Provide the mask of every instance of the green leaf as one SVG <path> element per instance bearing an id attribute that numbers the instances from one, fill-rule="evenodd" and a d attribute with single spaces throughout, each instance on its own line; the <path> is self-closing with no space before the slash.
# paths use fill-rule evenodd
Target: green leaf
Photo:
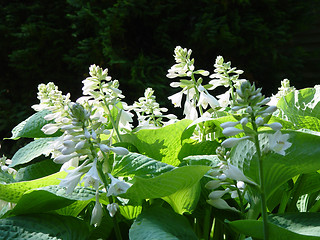
<path id="1" fill-rule="evenodd" d="M 24 193 L 17 203 L 15 207 L 7 214 L 11 215 L 16 215 L 32 213 L 37 213 L 46 212 L 57 209 L 65 207 L 71 204 L 75 201 L 78 200 L 82 201 L 89 200 L 95 197 L 95 191 L 92 189 L 80 187 L 76 187 L 74 191 L 70 194 L 66 194 L 66 190 L 58 185 L 54 185 L 28 191 Z"/>
<path id="2" fill-rule="evenodd" d="M 119 206 L 119 210 L 122 216 L 127 219 L 132 220 L 132 219 L 136 219 L 141 212 L 142 210 L 142 206 L 138 205 L 137 206 L 129 205 L 122 205 L 124 206 Z"/>
<path id="3" fill-rule="evenodd" d="M 192 141 L 188 138 L 192 135 L 193 128 L 186 129 L 192 121 L 190 120 L 182 120 L 178 122 L 159 129 L 143 129 L 137 132 L 136 132 L 122 136 L 123 141 L 131 143 L 136 146 L 139 152 L 140 153 L 154 159 L 174 166 L 178 166 L 180 162 L 178 158 L 178 155 L 184 142 Z"/>
<path id="4" fill-rule="evenodd" d="M 178 156 L 178 157 L 181 161 L 182 159 L 191 155 L 215 155 L 216 153 L 216 148 L 221 145 L 216 141 L 204 141 L 202 142 L 196 142 L 190 143 L 188 142 L 184 143 Z"/>
<path id="5" fill-rule="evenodd" d="M 129 231 L 129 239 L 132 240 L 150 239 L 157 240 L 164 240 L 162 239 L 171 240 L 194 240 L 198 239 L 191 227 L 189 223 L 185 217 L 177 214 L 167 209 L 160 207 L 153 207 L 143 212 L 139 216 L 134 222 Z"/>
<path id="6" fill-rule="evenodd" d="M 196 207 L 199 200 L 201 189 L 201 187 L 200 182 L 198 182 L 192 186 L 188 188 L 182 189 L 168 196 L 162 198 L 164 200 L 169 203 L 175 212 L 181 214 L 181 215 L 186 212 L 191 214 L 194 210 Z"/>
<path id="7" fill-rule="evenodd" d="M 10 218 L 0 219 L 0 239 L 11 239 L 22 240 L 26 239 L 49 240 L 55 240 L 59 239 L 62 240 L 66 239 L 73 240 L 84 240 L 88 239 L 89 233 L 89 227 L 85 222 L 73 217 L 66 216 L 62 216 L 50 214 L 32 214 L 28 215 L 15 216 Z"/>
<path id="8" fill-rule="evenodd" d="M 63 179 L 67 174 L 66 172 L 59 172 L 45 177 L 30 181 L 17 182 L 9 184 L 0 184 L 0 199 L 9 202 L 17 203 L 23 194 L 28 191 L 34 189 L 38 188 L 52 185 L 56 185 L 60 183 L 59 179 Z"/>
<path id="9" fill-rule="evenodd" d="M 134 178 L 135 182 L 128 190 L 126 194 L 125 193 L 126 198 L 140 200 L 144 199 L 157 198 L 168 196 L 178 191 L 189 188 L 199 181 L 203 176 L 207 172 L 212 168 L 208 166 L 185 166 L 177 168 L 153 178 L 147 178 L 147 179 L 139 177 Z"/>
<path id="10" fill-rule="evenodd" d="M 161 162 L 137 153 L 130 153 L 122 157 L 118 155 L 116 157 L 114 166 L 111 174 L 117 177 L 121 176 L 122 177 L 134 177 L 132 176 L 148 177 L 155 176 L 168 171 L 172 170 L 174 167 L 165 163 Z"/>
<path id="11" fill-rule="evenodd" d="M 17 172 L 15 179 L 17 182 L 24 181 L 34 180 L 35 179 L 47 176 L 54 173 L 58 172 L 62 165 L 56 164 L 50 159 L 47 159 L 42 161 L 31 164 L 25 167 L 19 169 Z"/>
<path id="12" fill-rule="evenodd" d="M 292 92 L 281 98 L 278 102 L 277 107 L 282 110 L 283 113 L 288 119 L 290 121 L 298 127 L 301 128 L 305 128 L 316 131 L 320 131 L 320 94 L 319 87 L 315 88 L 307 88 Z"/>
<path id="13" fill-rule="evenodd" d="M 45 155 L 50 153 L 52 145 L 51 147 L 52 142 L 57 138 L 41 138 L 31 142 L 17 151 L 12 158 L 12 162 L 9 166 L 9 167 L 13 167 L 18 165 L 27 163 L 31 161 L 37 157 L 43 154 Z"/>
<path id="14" fill-rule="evenodd" d="M 62 133 L 58 132 L 52 135 L 47 135 L 42 132 L 41 129 L 43 126 L 51 122 L 44 119 L 44 115 L 45 116 L 51 112 L 47 110 L 43 110 L 43 111 L 35 113 L 27 119 L 16 126 L 12 131 L 12 137 L 9 139 L 14 139 L 14 140 L 18 139 L 22 137 L 29 138 L 45 138 L 49 136 L 51 137 L 54 136 L 60 136 L 61 134 Z"/>
<path id="15" fill-rule="evenodd" d="M 286 150 L 286 155 L 284 156 L 270 151 L 263 159 L 264 183 L 265 181 L 266 192 L 268 197 L 280 186 L 293 177 L 300 174 L 314 172 L 320 169 L 320 136 L 294 131 L 286 131 L 283 133 L 287 133 L 291 136 L 288 141 L 292 143 L 292 146 Z M 232 149 L 231 154 L 231 162 L 236 166 L 237 166 L 244 171 L 245 175 L 259 183 L 258 170 L 258 162 L 255 150 L 254 143 L 246 140 L 240 142 L 237 146 Z M 268 148 L 268 135 L 264 133 L 259 135 L 260 143 L 263 149 Z"/>
<path id="16" fill-rule="evenodd" d="M 320 213 L 286 213 L 288 214 L 275 215 L 269 216 L 269 239 L 276 240 L 313 240 L 320 239 Z M 237 220 L 239 221 L 228 222 L 231 228 L 240 233 L 259 239 L 263 239 L 263 225 L 262 221 L 252 220 Z"/>

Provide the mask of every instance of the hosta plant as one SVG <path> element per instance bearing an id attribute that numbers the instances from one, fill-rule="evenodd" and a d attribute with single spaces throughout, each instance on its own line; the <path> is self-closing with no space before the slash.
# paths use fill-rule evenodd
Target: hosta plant
<path id="1" fill-rule="evenodd" d="M 89 77 L 83 80 L 83 96 L 73 101 L 69 94 L 63 94 L 54 83 L 40 84 L 38 88 L 39 103 L 32 107 L 36 112 L 13 129 L 11 140 L 27 138 L 29 143 L 19 149 L 11 159 L 1 157 L 0 186 L 1 211 L 0 238 L 5 239 L 170 239 L 229 239 L 320 239 L 320 174 L 320 86 L 296 90 L 287 79 L 282 81 L 278 93 L 266 98 L 262 93 L 262 89 L 239 76 L 244 72 L 233 67 L 219 55 L 216 59 L 211 72 L 195 68 L 195 60 L 191 57 L 192 51 L 178 46 L 174 51 L 175 64 L 168 70 L 167 78 L 174 79 L 169 85 L 177 89 L 176 93 L 168 97 L 177 108 L 182 108 L 184 119 L 179 119 L 157 103 L 154 90 L 148 87 L 143 95 L 131 105 L 126 102 L 118 80 L 112 80 L 107 70 L 93 64 L 89 69 Z M 216 95 L 217 89 L 226 91 L 222 94 Z"/>

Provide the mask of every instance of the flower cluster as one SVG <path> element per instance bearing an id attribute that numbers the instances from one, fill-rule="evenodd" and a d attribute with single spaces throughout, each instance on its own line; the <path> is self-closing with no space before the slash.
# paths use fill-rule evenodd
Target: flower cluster
<path id="1" fill-rule="evenodd" d="M 230 153 L 229 151 L 226 152 L 224 147 L 219 147 L 215 150 L 220 161 L 218 165 L 210 171 L 210 175 L 215 178 L 215 179 L 208 182 L 205 186 L 208 189 L 213 190 L 209 195 L 209 200 L 206 201 L 211 205 L 219 209 L 226 209 L 235 211 L 239 211 L 235 208 L 230 206 L 222 197 L 229 193 L 231 198 L 240 198 L 242 203 L 242 200 L 245 188 L 245 183 L 249 184 L 256 185 L 256 183 L 247 178 L 239 168 L 233 165 L 228 161 Z M 221 190 L 222 185 L 224 187 L 223 190 Z"/>
<path id="2" fill-rule="evenodd" d="M 235 88 L 239 87 L 241 83 L 245 81 L 244 79 L 239 79 L 239 75 L 243 73 L 242 69 L 237 71 L 235 67 L 231 67 L 231 62 L 224 62 L 224 58 L 222 56 L 218 56 L 216 59 L 214 66 L 215 67 L 214 71 L 215 73 L 208 76 L 213 79 L 209 82 L 209 86 L 210 84 L 209 90 L 212 90 L 220 86 L 225 86 L 223 87 L 229 88 L 226 92 L 217 96 L 220 106 L 222 109 L 226 109 L 230 104 L 236 97 Z"/>
<path id="3" fill-rule="evenodd" d="M 165 125 L 171 124 L 175 121 L 177 117 L 176 116 L 172 114 L 164 115 L 163 112 L 167 112 L 169 110 L 166 108 L 161 108 L 157 102 L 156 101 L 156 97 L 153 95 L 154 91 L 152 88 L 147 88 L 145 91 L 144 96 L 139 98 L 138 101 L 135 101 L 132 106 L 128 107 L 128 109 L 131 109 L 135 111 L 137 115 L 139 124 L 138 126 L 144 127 L 148 127 L 152 126 L 159 127 Z M 165 118 L 169 119 L 169 121 L 164 123 L 163 118 Z"/>
<path id="4" fill-rule="evenodd" d="M 99 66 L 92 65 L 90 68 L 90 77 L 84 80 L 83 94 L 88 96 L 81 97 L 75 102 L 69 101 L 69 95 L 64 96 L 53 83 L 39 86 L 39 94 L 40 104 L 33 107 L 37 110 L 48 110 L 52 112 L 45 116 L 45 120 L 52 120 L 55 122 L 44 125 L 42 129 L 45 134 L 52 134 L 59 130 L 63 133 L 52 144 L 52 157 L 54 162 L 58 164 L 63 164 L 61 170 L 65 170 L 68 174 L 64 179 L 61 179 L 60 186 L 65 187 L 68 194 L 72 193 L 75 188 L 78 184 L 82 184 L 86 187 L 93 187 L 96 191 L 96 204 L 93 210 L 91 223 L 95 225 L 99 225 L 102 215 L 102 209 L 99 200 L 99 190 L 102 183 L 107 191 L 107 196 L 117 196 L 125 192 L 130 186 L 128 183 L 118 180 L 109 174 L 105 175 L 109 177 L 109 183 L 102 180 L 107 178 L 101 178 L 101 174 L 105 174 L 102 169 L 102 165 L 106 166 L 106 173 L 111 171 L 109 162 L 108 163 L 111 152 L 118 155 L 125 155 L 130 152 L 125 148 L 112 146 L 112 142 L 115 137 L 114 131 L 120 138 L 119 129 L 127 128 L 131 128 L 129 122 L 132 121 L 131 114 L 120 107 L 126 106 L 120 100 L 123 96 L 118 88 L 119 85 L 117 80 L 111 81 L 107 69 L 103 70 Z M 123 191 L 119 191 L 119 182 L 121 182 Z M 109 123 L 112 123 L 112 129 L 108 128 Z M 113 207 L 112 216 L 117 208 Z M 117 113 L 117 119 L 112 119 Z M 76 167 L 70 170 L 69 167 Z"/>
<path id="5" fill-rule="evenodd" d="M 222 146 L 226 148 L 230 148 L 234 146 L 244 139 L 254 140 L 254 138 L 258 136 L 258 128 L 263 127 L 268 127 L 277 132 L 270 136 L 269 146 L 270 150 L 282 155 L 286 155 L 284 151 L 290 147 L 291 143 L 287 142 L 289 135 L 287 134 L 282 134 L 280 131 L 282 127 L 281 123 L 275 122 L 268 124 L 270 118 L 272 114 L 277 110 L 277 106 L 271 106 L 265 105 L 270 102 L 270 98 L 265 98 L 261 93 L 261 88 L 256 89 L 254 83 L 252 86 L 249 81 L 244 81 L 241 85 L 236 91 L 239 98 L 236 99 L 234 106 L 231 110 L 237 111 L 241 110 L 242 116 L 242 120 L 235 122 L 226 122 L 220 125 L 223 129 L 223 134 L 228 137 L 243 133 L 246 135 L 240 138 L 228 138 L 222 142 Z M 236 128 L 237 125 L 240 125 L 242 129 Z M 252 127 L 251 129 L 248 124 L 249 122 Z"/>
<path id="6" fill-rule="evenodd" d="M 277 105 L 278 100 L 282 97 L 285 96 L 291 92 L 295 91 L 296 90 L 295 87 L 291 86 L 290 85 L 290 81 L 287 79 L 285 79 L 281 81 L 281 86 L 282 87 L 278 88 L 278 92 L 275 95 L 271 96 L 271 101 L 267 104 L 270 105 Z"/>
<path id="7" fill-rule="evenodd" d="M 196 80 L 194 75 L 198 74 L 204 76 L 208 76 L 210 72 L 203 70 L 195 70 L 194 63 L 194 59 L 190 59 L 191 53 L 192 51 L 185 48 L 184 49 L 179 46 L 175 48 L 175 54 L 174 56 L 177 64 L 173 65 L 168 71 L 167 78 L 184 77 L 190 77 L 190 80 L 182 79 L 178 82 L 173 82 L 169 85 L 172 87 L 179 87 L 183 89 L 179 92 L 174 94 L 168 98 L 171 100 L 175 107 L 181 107 L 183 95 L 186 95 L 183 115 L 184 114 L 188 120 L 189 119 L 194 120 L 198 118 L 197 106 L 199 109 L 201 117 L 203 114 L 203 108 L 205 109 L 209 106 L 214 109 L 220 105 L 214 96 L 210 95 L 205 86 L 201 85 L 203 81 L 201 77 Z"/>

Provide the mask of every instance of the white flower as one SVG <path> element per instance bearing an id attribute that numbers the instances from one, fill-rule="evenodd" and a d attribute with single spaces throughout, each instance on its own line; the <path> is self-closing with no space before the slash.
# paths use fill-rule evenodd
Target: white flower
<path id="1" fill-rule="evenodd" d="M 117 196 L 121 194 L 126 193 L 129 188 L 131 187 L 131 185 L 125 182 L 115 178 L 110 174 L 108 173 L 109 176 L 111 180 L 111 183 L 108 190 L 107 195 L 108 196 Z"/>
<path id="2" fill-rule="evenodd" d="M 221 126 L 221 127 L 225 129 L 225 128 L 232 127 L 233 127 L 239 124 L 239 121 L 235 122 L 225 122 L 219 125 Z"/>
<path id="3" fill-rule="evenodd" d="M 273 134 L 269 134 L 269 146 L 271 150 L 281 155 L 285 156 L 285 150 L 286 150 L 291 147 L 292 143 L 288 142 L 288 140 L 290 136 L 289 134 L 282 134 L 279 129 L 278 131 L 277 131 Z"/>
<path id="4" fill-rule="evenodd" d="M 96 227 L 100 225 L 103 215 L 103 210 L 100 202 L 99 201 L 99 194 L 97 190 L 96 195 L 96 200 L 95 205 L 93 209 L 91 219 L 90 224 L 96 226 Z"/>
<path id="5" fill-rule="evenodd" d="M 109 211 L 109 215 L 112 217 L 114 217 L 119 208 L 118 204 L 116 203 L 112 203 L 107 205 L 107 210 Z"/>
<path id="6" fill-rule="evenodd" d="M 239 181 L 241 181 L 255 185 L 257 184 L 247 178 L 239 168 L 229 163 L 226 170 L 225 169 L 224 173 L 227 177 L 228 178 Z"/>
<path id="7" fill-rule="evenodd" d="M 84 172 L 82 172 L 83 169 L 86 165 L 88 161 L 85 161 L 83 164 L 76 168 L 70 171 L 65 171 L 69 173 L 68 174 L 64 179 L 60 179 L 61 181 L 59 185 L 59 186 L 68 188 L 67 189 L 66 192 L 67 194 L 71 194 L 76 186 L 77 186 Z"/>
<path id="8" fill-rule="evenodd" d="M 220 107 L 225 108 L 228 106 L 229 106 L 230 102 L 230 92 L 229 90 L 227 91 L 223 94 L 217 96 Z"/>
<path id="9" fill-rule="evenodd" d="M 221 186 L 222 184 L 223 183 L 219 180 L 212 180 L 208 182 L 205 186 L 205 188 L 212 190 L 217 188 Z"/>
<path id="10" fill-rule="evenodd" d="M 95 158 L 93 162 L 92 167 L 90 169 L 83 178 L 82 181 L 83 182 L 85 187 L 92 186 L 93 186 L 97 191 L 101 182 L 102 184 L 102 182 L 98 173 L 97 166 L 97 159 Z"/>
<path id="11" fill-rule="evenodd" d="M 181 107 L 181 103 L 183 94 L 183 92 L 181 91 L 168 97 L 169 101 L 170 99 L 172 103 L 174 106 L 175 107 Z"/>
<path id="12" fill-rule="evenodd" d="M 110 150 L 119 155 L 125 155 L 129 154 L 129 152 L 126 148 L 122 147 L 113 147 L 111 148 L 110 149 Z"/>

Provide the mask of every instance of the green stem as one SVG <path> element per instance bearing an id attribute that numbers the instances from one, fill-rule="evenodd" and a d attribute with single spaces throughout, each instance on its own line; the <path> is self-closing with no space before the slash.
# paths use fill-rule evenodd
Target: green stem
<path id="1" fill-rule="evenodd" d="M 106 190 L 107 190 L 107 186 L 109 185 L 110 181 L 108 180 L 103 172 L 102 167 L 102 165 L 100 161 L 97 161 L 97 169 L 99 173 L 101 179 L 103 183 Z M 117 219 L 117 214 L 113 217 L 112 217 L 114 228 L 117 240 L 122 240 L 122 238 L 120 228 Z M 114 202 L 112 196 L 108 196 L 109 204 L 112 204 Z"/>
<path id="2" fill-rule="evenodd" d="M 104 98 L 104 102 L 106 107 L 108 111 L 108 114 L 110 118 L 113 128 L 114 129 L 115 129 L 119 142 L 123 141 L 121 140 L 121 136 L 119 132 L 118 127 L 115 122 L 113 117 L 112 116 L 110 109 L 106 101 L 105 100 Z M 121 115 L 121 110 L 120 113 Z"/>
<path id="3" fill-rule="evenodd" d="M 252 112 L 251 117 L 251 121 L 253 128 L 253 129 L 256 133 L 254 137 L 254 141 L 258 157 L 259 174 L 260 186 L 261 207 L 261 211 L 263 222 L 263 226 L 264 240 L 268 240 L 269 239 L 268 222 L 267 208 L 265 190 L 264 180 L 263 165 L 263 161 L 258 137 L 258 133 L 257 126 L 256 126 L 254 114 Z"/>

